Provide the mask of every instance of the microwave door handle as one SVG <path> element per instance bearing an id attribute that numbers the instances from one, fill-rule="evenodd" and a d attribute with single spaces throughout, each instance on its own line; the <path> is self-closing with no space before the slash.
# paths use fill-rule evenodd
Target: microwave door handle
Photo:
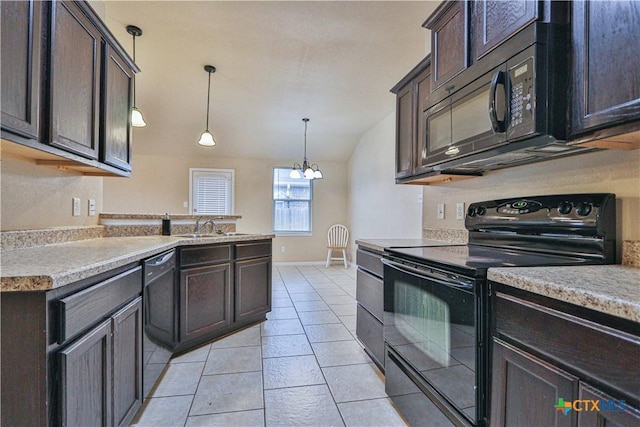
<path id="1" fill-rule="evenodd" d="M 427 278 L 432 281 L 449 287 L 458 288 L 468 290 L 473 289 L 473 284 L 451 278 L 447 278 L 444 280 L 434 274 L 424 270 L 412 267 L 384 258 L 381 259 L 382 263 L 390 267 L 400 271 L 422 279 Z"/>
<path id="2" fill-rule="evenodd" d="M 491 121 L 493 131 L 497 133 L 502 133 L 506 132 L 507 125 L 506 120 L 507 115 L 505 114 L 505 120 L 498 120 L 497 113 L 497 105 L 496 98 L 497 86 L 500 84 L 506 87 L 506 73 L 503 71 L 497 71 L 493 76 L 490 86 L 489 101 L 489 117 Z"/>

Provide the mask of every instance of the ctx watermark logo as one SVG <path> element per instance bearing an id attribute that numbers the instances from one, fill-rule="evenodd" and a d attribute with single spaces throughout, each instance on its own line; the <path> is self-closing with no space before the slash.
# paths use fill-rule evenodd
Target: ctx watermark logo
<path id="1" fill-rule="evenodd" d="M 579 412 L 586 411 L 590 412 L 609 411 L 621 411 L 625 410 L 626 404 L 624 400 L 580 400 L 566 401 L 562 398 L 558 398 L 557 404 L 553 406 L 557 411 L 561 411 L 565 416 L 572 410 Z"/>

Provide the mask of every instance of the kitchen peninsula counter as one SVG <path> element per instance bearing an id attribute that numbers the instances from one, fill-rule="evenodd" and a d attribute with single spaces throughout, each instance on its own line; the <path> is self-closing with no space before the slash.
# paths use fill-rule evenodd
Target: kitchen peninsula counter
<path id="1" fill-rule="evenodd" d="M 537 294 L 629 320 L 640 323 L 640 268 L 620 265 L 595 265 L 591 266 L 492 268 L 488 269 L 488 279 L 492 281 Z"/>
<path id="2" fill-rule="evenodd" d="M 210 244 L 271 239 L 276 236 L 261 234 L 239 234 L 237 235 L 190 238 L 175 236 L 147 236 L 98 238 L 50 245 L 2 251 L 0 264 L 1 272 L 0 291 L 45 291 L 58 288 L 78 281 L 152 256 L 179 246 Z"/>

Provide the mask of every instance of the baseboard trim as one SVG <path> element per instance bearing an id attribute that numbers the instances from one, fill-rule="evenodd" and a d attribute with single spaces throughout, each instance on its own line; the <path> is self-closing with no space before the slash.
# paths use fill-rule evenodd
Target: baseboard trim
<path id="1" fill-rule="evenodd" d="M 324 261 L 311 261 L 289 262 L 273 262 L 273 264 L 272 265 L 277 267 L 280 266 L 309 266 L 316 265 L 325 266 L 326 264 L 326 260 Z M 330 265 L 334 266 L 341 265 L 343 266 L 343 264 L 336 262 L 334 262 Z M 348 262 L 349 269 L 353 265 L 352 263 Z"/>

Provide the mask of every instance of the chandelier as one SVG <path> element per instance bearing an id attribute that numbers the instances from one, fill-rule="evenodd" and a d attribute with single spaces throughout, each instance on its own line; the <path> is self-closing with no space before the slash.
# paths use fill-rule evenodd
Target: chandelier
<path id="1" fill-rule="evenodd" d="M 301 120 L 305 123 L 304 138 L 304 158 L 301 166 L 299 163 L 294 163 L 291 171 L 289 175 L 290 177 L 295 179 L 300 178 L 304 178 L 309 180 L 318 179 L 322 179 L 323 175 L 316 163 L 310 164 L 308 161 L 306 152 L 307 140 L 306 142 L 307 126 L 310 119 L 308 118 L 304 118 Z"/>

